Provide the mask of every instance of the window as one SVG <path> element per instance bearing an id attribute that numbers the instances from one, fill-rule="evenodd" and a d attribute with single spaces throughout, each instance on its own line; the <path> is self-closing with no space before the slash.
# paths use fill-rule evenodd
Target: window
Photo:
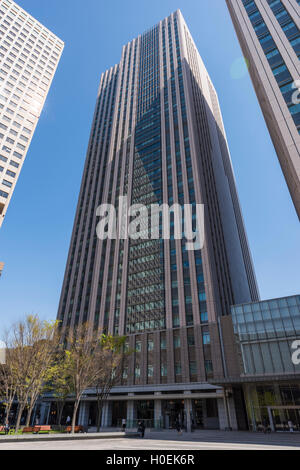
<path id="1" fill-rule="evenodd" d="M 205 360 L 205 368 L 207 375 L 212 375 L 213 373 L 213 365 L 211 360 Z"/>
<path id="2" fill-rule="evenodd" d="M 211 343 L 210 336 L 209 332 L 204 332 L 203 335 L 203 344 L 205 345 L 209 345 Z"/>
<path id="3" fill-rule="evenodd" d="M 8 196 L 9 194 L 4 191 L 0 190 L 0 197 L 7 198 L 8 198 Z"/>
<path id="4" fill-rule="evenodd" d="M 197 375 L 197 363 L 195 361 L 191 361 L 190 364 L 190 375 Z"/>
<path id="5" fill-rule="evenodd" d="M 201 323 L 208 323 L 208 314 L 207 312 L 203 312 L 202 314 L 201 312 Z"/>
<path id="6" fill-rule="evenodd" d="M 13 184 L 13 183 L 10 182 L 6 180 L 3 180 L 2 183 L 4 185 L 11 188 Z"/>
<path id="7" fill-rule="evenodd" d="M 154 376 L 154 369 L 153 365 L 148 365 L 148 377 L 150 378 Z"/>
<path id="8" fill-rule="evenodd" d="M 180 337 L 179 335 L 177 336 L 175 336 L 174 339 L 174 348 L 176 349 L 180 348 L 181 344 Z"/>
<path id="9" fill-rule="evenodd" d="M 22 159 L 22 155 L 19 153 L 15 151 L 13 154 L 14 156 L 20 159 Z"/>

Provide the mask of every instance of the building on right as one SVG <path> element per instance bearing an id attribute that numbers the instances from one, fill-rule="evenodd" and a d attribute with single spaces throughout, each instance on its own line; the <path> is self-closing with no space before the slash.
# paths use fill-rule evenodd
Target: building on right
<path id="1" fill-rule="evenodd" d="M 300 431 L 300 295 L 289 297 L 249 303 L 232 307 L 232 319 L 240 365 L 241 374 L 239 380 L 242 385 L 250 430 L 258 431 L 266 422 L 272 431 L 288 431 L 292 425 L 294 430 Z"/>
<path id="2" fill-rule="evenodd" d="M 226 0 L 243 53 L 249 65 L 249 72 L 274 145 L 292 198 L 299 218 L 300 218 L 300 102 L 299 94 L 300 82 L 300 13 L 299 0 Z"/>

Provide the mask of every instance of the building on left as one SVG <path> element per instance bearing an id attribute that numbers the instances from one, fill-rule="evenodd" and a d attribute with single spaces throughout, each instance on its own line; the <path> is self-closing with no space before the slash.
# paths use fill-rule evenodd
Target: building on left
<path id="1" fill-rule="evenodd" d="M 0 262 L 0 277 L 1 277 L 4 267 L 4 263 L 2 262 Z"/>
<path id="2" fill-rule="evenodd" d="M 20 173 L 53 79 L 65 44 L 43 25 L 11 0 L 2 0 L 0 4 L 0 228 L 2 224 Z"/>

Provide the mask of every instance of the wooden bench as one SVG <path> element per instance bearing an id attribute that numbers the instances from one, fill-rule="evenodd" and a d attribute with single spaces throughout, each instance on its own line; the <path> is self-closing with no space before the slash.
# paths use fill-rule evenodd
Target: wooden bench
<path id="1" fill-rule="evenodd" d="M 33 432 L 37 434 L 40 433 L 47 433 L 51 432 L 51 426 L 47 425 L 36 425 L 35 427 L 34 425 L 34 430 Z"/>
<path id="2" fill-rule="evenodd" d="M 33 433 L 34 431 L 34 427 L 24 427 L 22 430 L 23 435 L 25 433 Z"/>
<path id="3" fill-rule="evenodd" d="M 77 433 L 84 433 L 84 427 L 82 426 L 75 426 L 74 432 Z M 68 426 L 66 429 L 67 434 L 68 433 L 72 433 L 72 426 Z"/>

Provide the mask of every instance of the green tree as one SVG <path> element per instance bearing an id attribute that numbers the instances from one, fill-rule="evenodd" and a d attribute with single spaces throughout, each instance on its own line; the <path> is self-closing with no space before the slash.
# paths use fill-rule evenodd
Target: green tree
<path id="1" fill-rule="evenodd" d="M 37 316 L 28 315 L 25 320 L 17 323 L 12 327 L 10 335 L 10 343 L 14 353 L 14 360 L 13 373 L 15 380 L 16 394 L 18 401 L 18 410 L 16 426 L 16 433 L 18 432 L 23 412 L 27 408 L 27 416 L 26 425 L 29 425 L 33 409 L 42 390 L 49 377 L 49 370 L 53 362 L 54 354 L 57 349 L 59 343 L 58 326 L 58 322 L 49 322 L 40 320 Z"/>
<path id="2" fill-rule="evenodd" d="M 121 375 L 123 361 L 125 354 L 124 349 L 126 337 L 115 337 L 111 335 L 105 335 L 103 334 L 100 339 L 100 348 L 98 351 L 98 361 L 99 373 L 95 385 L 97 400 L 97 432 L 100 431 L 103 407 L 104 404 L 108 397 L 113 386 L 119 382 Z"/>
<path id="3" fill-rule="evenodd" d="M 65 352 L 61 350 L 56 355 L 55 361 L 49 371 L 49 379 L 46 388 L 46 392 L 51 392 L 56 401 L 57 411 L 57 425 L 61 425 L 63 410 L 68 397 L 69 397 L 74 393 L 73 385 L 69 370 L 69 359 Z"/>

